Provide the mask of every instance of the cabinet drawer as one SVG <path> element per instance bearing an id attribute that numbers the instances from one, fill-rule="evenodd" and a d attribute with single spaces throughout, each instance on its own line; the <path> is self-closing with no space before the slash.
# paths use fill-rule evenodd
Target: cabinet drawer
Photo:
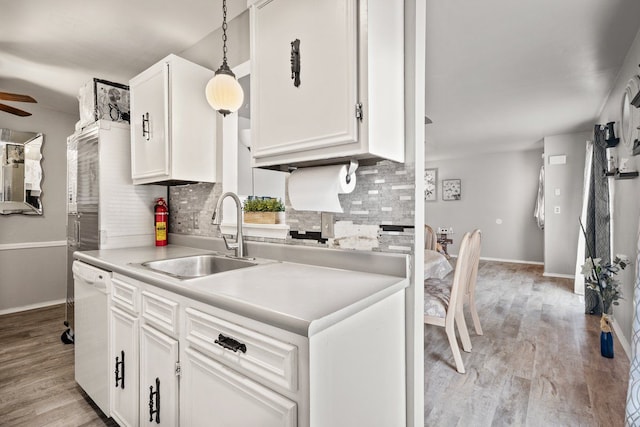
<path id="1" fill-rule="evenodd" d="M 291 391 L 296 391 L 298 386 L 297 364 L 298 360 L 298 350 L 296 346 L 273 338 L 192 308 L 186 308 L 186 332 L 189 345 L 237 370 L 253 377 L 259 377 L 271 383 Z M 225 337 L 236 341 L 245 346 L 245 351 L 240 350 L 236 351 L 223 347 L 221 343 Z"/>
<path id="2" fill-rule="evenodd" d="M 177 336 L 178 332 L 178 318 L 179 306 L 177 302 L 168 299 L 145 291 L 142 294 L 142 314 L 144 319 L 150 324 L 171 335 Z"/>
<path id="3" fill-rule="evenodd" d="M 112 286 L 111 297 L 113 302 L 118 306 L 134 314 L 138 314 L 140 305 L 139 300 L 139 288 L 136 286 L 120 280 L 114 277 L 112 280 Z"/>

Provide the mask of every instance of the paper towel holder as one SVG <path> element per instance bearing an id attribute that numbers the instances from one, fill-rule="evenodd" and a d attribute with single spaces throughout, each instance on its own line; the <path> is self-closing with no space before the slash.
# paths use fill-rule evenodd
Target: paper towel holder
<path id="1" fill-rule="evenodd" d="M 349 164 L 345 180 L 348 185 L 350 183 L 352 178 L 351 177 L 359 167 L 359 163 L 358 160 L 352 159 Z M 288 166 L 289 172 L 292 172 L 298 169 L 299 167 L 292 166 Z"/>
<path id="2" fill-rule="evenodd" d="M 355 172 L 359 166 L 359 164 L 358 160 L 350 160 L 350 162 L 346 177 L 346 182 L 348 185 L 351 181 L 351 177 Z"/>

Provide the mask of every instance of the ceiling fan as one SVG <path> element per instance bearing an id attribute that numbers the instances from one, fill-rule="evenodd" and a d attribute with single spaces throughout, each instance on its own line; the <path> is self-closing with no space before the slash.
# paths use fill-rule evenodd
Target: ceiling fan
<path id="1" fill-rule="evenodd" d="M 5 92 L 0 92 L 0 100 L 21 102 L 38 103 L 35 99 L 30 96 L 26 95 L 16 94 Z M 2 103 L 0 103 L 0 111 L 2 111 L 22 117 L 31 116 L 31 113 Z"/>

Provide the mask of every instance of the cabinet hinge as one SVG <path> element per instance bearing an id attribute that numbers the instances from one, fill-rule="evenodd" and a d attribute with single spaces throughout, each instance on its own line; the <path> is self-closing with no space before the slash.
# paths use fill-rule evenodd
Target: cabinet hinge
<path id="1" fill-rule="evenodd" d="M 355 118 L 361 121 L 363 120 L 363 107 L 362 103 L 358 102 L 355 106 Z"/>
<path id="2" fill-rule="evenodd" d="M 175 375 L 177 376 L 181 376 L 181 367 L 180 362 L 176 362 L 175 367 Z"/>

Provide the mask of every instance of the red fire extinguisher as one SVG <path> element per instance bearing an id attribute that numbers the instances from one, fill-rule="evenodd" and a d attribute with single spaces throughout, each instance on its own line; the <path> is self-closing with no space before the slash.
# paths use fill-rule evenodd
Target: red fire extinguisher
<path id="1" fill-rule="evenodd" d="M 155 205 L 154 209 L 155 217 L 155 246 L 167 246 L 168 219 L 168 210 L 166 202 L 163 198 L 158 198 Z"/>

